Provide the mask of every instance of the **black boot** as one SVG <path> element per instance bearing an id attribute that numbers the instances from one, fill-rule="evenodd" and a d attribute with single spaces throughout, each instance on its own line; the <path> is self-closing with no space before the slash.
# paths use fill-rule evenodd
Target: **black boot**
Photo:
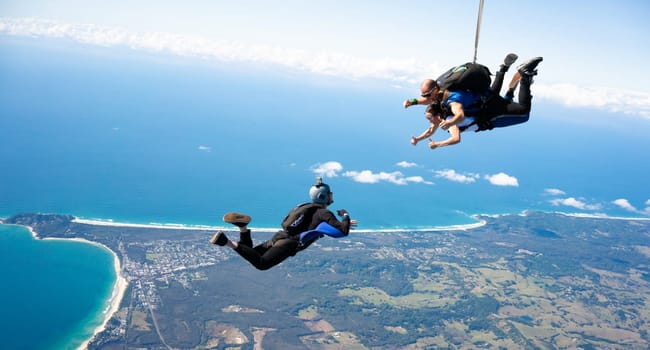
<path id="1" fill-rule="evenodd" d="M 541 57 L 535 57 L 523 63 L 517 67 L 517 68 L 519 72 L 522 76 L 522 83 L 524 79 L 526 76 L 531 77 L 538 74 L 536 69 L 537 65 L 544 59 Z"/>
<path id="2" fill-rule="evenodd" d="M 238 243 L 238 244 L 243 245 L 250 247 L 252 247 L 253 244 L 251 236 L 251 231 L 249 230 L 245 230 L 247 231 L 240 232 L 240 239 Z"/>
<path id="3" fill-rule="evenodd" d="M 518 57 L 519 56 L 513 53 L 509 53 L 504 59 L 504 63 L 500 66 L 500 71 L 505 73 L 506 72 L 507 72 L 510 66 L 517 60 Z"/>
<path id="4" fill-rule="evenodd" d="M 223 246 L 227 244 L 229 240 L 227 236 L 221 231 L 218 231 L 210 240 L 211 243 L 214 244 L 221 246 Z"/>

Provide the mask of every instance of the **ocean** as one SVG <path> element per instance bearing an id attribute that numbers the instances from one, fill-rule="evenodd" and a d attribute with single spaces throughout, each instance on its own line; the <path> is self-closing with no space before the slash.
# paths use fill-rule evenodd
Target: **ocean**
<path id="1" fill-rule="evenodd" d="M 27 228 L 15 226 L 0 225 L 0 270 L 2 274 L 4 287 L 0 289 L 0 298 L 3 302 L 3 313 L 0 321 L 3 349 L 75 349 L 92 336 L 96 327 L 102 323 L 108 306 L 116 276 L 113 267 L 113 255 L 105 249 L 86 243 L 67 240 L 48 240 L 36 241 Z"/>
<path id="2" fill-rule="evenodd" d="M 402 101 L 417 94 L 419 83 L 398 87 L 380 80 L 363 81 L 302 73 L 270 66 L 211 61 L 121 48 L 92 47 L 61 40 L 0 37 L 0 218 L 26 212 L 70 214 L 85 219 L 124 223 L 222 226 L 221 215 L 236 210 L 253 216 L 252 227 L 275 228 L 292 206 L 308 200 L 307 191 L 324 165 L 335 165 L 323 176 L 335 194 L 332 209 L 346 208 L 359 222 L 359 229 L 371 230 L 432 228 L 476 223 L 476 214 L 494 215 L 535 210 L 622 217 L 648 217 L 650 164 L 646 150 L 650 149 L 649 122 L 640 118 L 586 108 L 569 108 L 536 97 L 530 122 L 523 125 L 463 136 L 462 144 L 430 151 L 425 142 L 415 147 L 408 142 L 428 127 L 421 107 L 403 108 Z M 80 261 L 77 254 L 95 254 L 104 258 L 90 259 L 97 270 L 97 292 L 80 293 L 79 299 L 87 298 L 89 314 L 76 320 L 95 320 L 115 279 L 110 255 L 99 248 L 79 243 L 43 242 L 48 248 L 46 257 L 71 248 L 76 254 L 63 255 L 61 265 Z M 38 246 L 11 227 L 1 226 L 3 242 L 18 245 L 7 258 L 12 265 L 14 280 L 41 274 L 26 257 L 35 255 Z M 62 313 L 50 312 L 42 324 L 69 324 Z M 44 282 L 34 280 L 32 287 L 41 293 L 30 297 L 47 300 Z M 58 278 L 58 269 L 53 269 L 51 283 L 77 285 L 78 281 Z M 41 309 L 25 310 L 23 317 L 34 320 L 43 315 Z M 34 327 L 21 331 L 42 333 L 35 320 Z M 624 207 L 613 202 L 623 199 L 630 205 Z M 61 273 L 75 275 L 74 266 Z M 70 326 L 71 334 L 77 332 L 78 324 Z M 543 63 L 538 80 L 543 83 Z M 17 285 L 11 277 L 6 284 Z"/>

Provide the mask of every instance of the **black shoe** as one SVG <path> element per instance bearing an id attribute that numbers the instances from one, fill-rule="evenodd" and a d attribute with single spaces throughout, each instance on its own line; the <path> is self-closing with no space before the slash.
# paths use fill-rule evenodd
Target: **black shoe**
<path id="1" fill-rule="evenodd" d="M 509 53 L 504 59 L 504 61 L 503 66 L 508 67 L 509 67 L 518 59 L 518 55 L 517 55 L 513 53 Z"/>
<path id="2" fill-rule="evenodd" d="M 251 221 L 251 217 L 247 215 L 233 212 L 229 213 L 228 213 L 223 216 L 223 221 L 234 225 L 239 227 L 243 227 L 247 226 L 250 222 Z"/>
<path id="3" fill-rule="evenodd" d="M 227 236 L 221 231 L 218 231 L 210 240 L 211 243 L 214 244 L 221 246 L 222 246 L 226 245 L 229 240 Z"/>
<path id="4" fill-rule="evenodd" d="M 536 69 L 537 65 L 544 59 L 541 57 L 535 57 L 523 63 L 517 67 L 517 68 L 519 72 L 523 76 L 532 76 L 537 75 L 537 71 Z"/>
<path id="5" fill-rule="evenodd" d="M 516 54 L 512 53 L 510 53 L 504 58 L 504 62 L 500 67 L 500 72 L 507 72 L 511 65 L 516 61 L 518 57 Z"/>

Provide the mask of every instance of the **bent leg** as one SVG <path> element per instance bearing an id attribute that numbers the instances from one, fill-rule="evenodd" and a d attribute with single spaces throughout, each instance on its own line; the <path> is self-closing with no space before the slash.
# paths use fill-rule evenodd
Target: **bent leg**
<path id="1" fill-rule="evenodd" d="M 504 59 L 503 64 L 499 68 L 499 69 L 496 73 L 494 81 L 490 89 L 496 94 L 499 95 L 502 87 L 505 74 L 509 69 L 510 66 L 517 60 L 518 56 L 513 53 L 509 53 Z"/>
<path id="2" fill-rule="evenodd" d="M 291 239 L 280 239 L 275 242 L 269 241 L 263 243 L 253 248 L 243 245 L 239 245 L 235 251 L 257 269 L 262 270 L 266 270 L 280 263 L 290 256 L 294 255 L 296 247 L 298 246 L 298 241 Z"/>
<path id="3" fill-rule="evenodd" d="M 531 92 L 532 76 L 521 75 L 518 100 L 519 104 L 525 108 L 525 113 L 529 113 L 531 109 L 532 97 Z"/>
<path id="4" fill-rule="evenodd" d="M 504 115 L 515 116 L 520 116 L 525 115 L 527 119 L 531 110 L 532 98 L 530 87 L 532 82 L 532 77 L 528 76 L 522 75 L 520 82 L 518 101 L 517 103 L 511 102 L 507 105 L 505 110 Z"/>
<path id="5" fill-rule="evenodd" d="M 496 117 L 491 120 L 491 123 L 494 128 L 498 128 L 510 126 L 519 124 L 527 122 L 529 119 L 529 113 L 518 115 L 501 115 Z"/>
<path id="6" fill-rule="evenodd" d="M 502 87 L 505 75 L 505 71 L 504 71 L 500 69 L 500 70 L 496 72 L 494 81 L 493 82 L 490 88 L 491 91 L 496 94 L 500 94 Z"/>
<path id="7" fill-rule="evenodd" d="M 248 247 L 252 247 L 253 245 L 252 239 L 251 236 L 251 232 L 250 230 L 246 230 L 244 231 L 240 231 L 240 239 L 238 243 L 239 245 L 243 245 Z"/>

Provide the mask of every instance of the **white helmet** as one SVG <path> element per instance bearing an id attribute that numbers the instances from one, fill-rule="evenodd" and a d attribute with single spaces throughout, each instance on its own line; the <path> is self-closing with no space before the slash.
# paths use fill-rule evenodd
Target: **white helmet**
<path id="1" fill-rule="evenodd" d="M 331 191 L 329 185 L 323 183 L 321 177 L 317 177 L 317 183 L 311 187 L 309 191 L 309 195 L 313 203 L 326 204 L 328 205 L 333 203 L 330 196 Z"/>

